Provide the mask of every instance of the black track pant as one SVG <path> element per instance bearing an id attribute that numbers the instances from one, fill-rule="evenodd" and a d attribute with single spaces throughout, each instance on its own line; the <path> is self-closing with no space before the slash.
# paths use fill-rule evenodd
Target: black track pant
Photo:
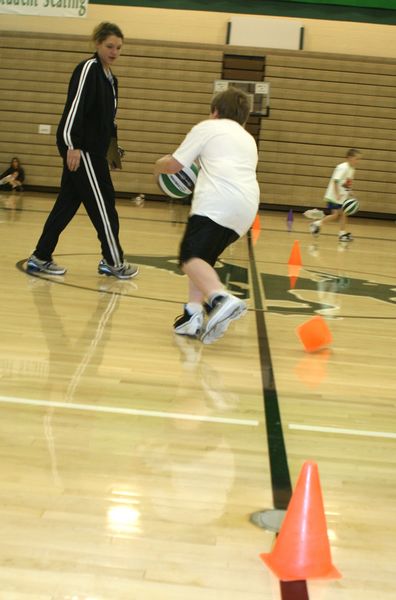
<path id="1" fill-rule="evenodd" d="M 118 266 L 123 263 L 123 251 L 119 242 L 119 220 L 115 205 L 115 195 L 106 158 L 92 155 L 81 150 L 81 160 L 79 169 L 74 172 L 68 170 L 65 160 L 62 177 L 60 193 L 48 217 L 34 253 L 40 260 L 51 260 L 60 235 L 76 213 L 82 202 L 97 232 L 101 245 L 103 258 L 110 264 Z"/>

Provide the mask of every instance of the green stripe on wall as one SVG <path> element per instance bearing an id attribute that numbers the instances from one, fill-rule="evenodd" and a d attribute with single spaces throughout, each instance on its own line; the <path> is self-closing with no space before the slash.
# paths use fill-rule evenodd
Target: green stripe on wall
<path id="1" fill-rule="evenodd" d="M 330 5 L 328 0 L 326 4 L 313 3 L 309 0 L 303 2 L 296 0 L 196 0 L 91 0 L 90 4 L 102 4 L 106 5 L 188 10 L 250 14 L 319 19 L 344 21 L 363 22 L 392 25 L 396 25 L 396 10 L 380 8 L 361 8 L 353 6 Z M 358 0 L 341 0 L 345 2 L 369 2 L 378 5 L 378 3 L 392 5 L 396 4 L 396 0 Z"/>
<path id="2" fill-rule="evenodd" d="M 395 10 L 396 8 L 396 0 L 287 0 L 290 2 L 306 3 L 321 4 L 326 4 L 346 6 L 351 6 L 363 8 L 381 8 Z"/>

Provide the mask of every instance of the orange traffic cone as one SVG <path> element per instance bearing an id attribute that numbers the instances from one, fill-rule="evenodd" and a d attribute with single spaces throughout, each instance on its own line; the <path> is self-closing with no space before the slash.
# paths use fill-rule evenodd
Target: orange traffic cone
<path id="1" fill-rule="evenodd" d="M 261 226 L 259 214 L 257 212 L 257 214 L 254 221 L 252 225 L 252 238 L 253 244 L 254 246 L 257 242 L 260 236 L 261 230 Z"/>
<path id="2" fill-rule="evenodd" d="M 314 352 L 328 346 L 332 341 L 332 334 L 325 320 L 320 316 L 315 316 L 296 328 L 296 332 L 306 351 L 310 352 Z"/>
<path id="3" fill-rule="evenodd" d="M 288 262 L 289 265 L 295 265 L 302 266 L 302 261 L 299 243 L 299 241 L 295 239 Z"/>
<path id="4" fill-rule="evenodd" d="M 332 564 L 318 470 L 317 464 L 311 461 L 306 461 L 303 466 L 285 517 L 274 547 L 270 554 L 261 554 L 260 557 L 263 561 L 275 574 L 281 581 L 289 581 L 319 578 L 334 579 L 342 576 Z"/>

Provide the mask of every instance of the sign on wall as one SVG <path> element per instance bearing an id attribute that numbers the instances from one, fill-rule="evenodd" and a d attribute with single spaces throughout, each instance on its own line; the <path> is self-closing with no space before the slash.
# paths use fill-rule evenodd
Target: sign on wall
<path id="1" fill-rule="evenodd" d="M 87 16 L 88 0 L 0 0 L 0 13 L 31 16 L 71 17 L 83 18 Z"/>

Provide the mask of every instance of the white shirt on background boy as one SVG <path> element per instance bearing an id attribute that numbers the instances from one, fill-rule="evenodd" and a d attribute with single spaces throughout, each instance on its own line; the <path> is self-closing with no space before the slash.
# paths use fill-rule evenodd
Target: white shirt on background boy
<path id="1" fill-rule="evenodd" d="M 351 189 L 354 176 L 355 170 L 348 162 L 343 162 L 336 166 L 332 175 L 325 194 L 325 199 L 340 205 L 347 199 Z M 337 199 L 334 182 L 337 182 L 341 192 L 341 197 Z"/>

